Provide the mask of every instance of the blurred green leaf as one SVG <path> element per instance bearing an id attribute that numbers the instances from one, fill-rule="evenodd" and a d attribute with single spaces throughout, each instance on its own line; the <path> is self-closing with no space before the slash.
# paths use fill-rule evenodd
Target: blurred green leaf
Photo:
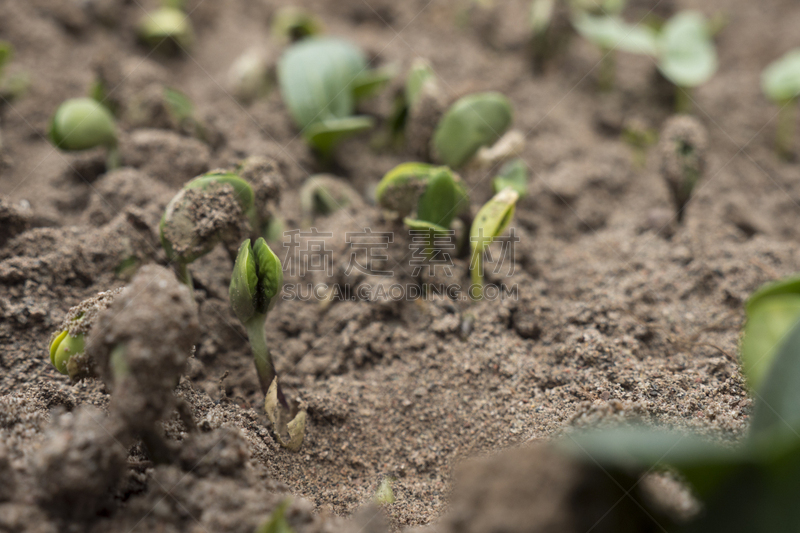
<path id="1" fill-rule="evenodd" d="M 451 172 L 447 170 L 442 170 L 431 177 L 424 192 L 420 198 L 417 211 L 417 218 L 448 229 L 453 218 L 458 214 L 457 212 L 461 199 L 458 189 Z"/>
<path id="2" fill-rule="evenodd" d="M 10 61 L 13 56 L 13 46 L 9 41 L 0 40 L 0 77 L 2 76 L 2 72 L 6 64 Z"/>
<path id="3" fill-rule="evenodd" d="M 676 15 L 666 22 L 662 29 L 659 41 L 660 52 L 659 69 L 663 75 L 675 85 L 689 88 L 698 86 L 709 80 L 714 74 L 718 67 L 718 63 L 715 45 L 708 32 L 708 26 L 703 15 L 694 11 L 685 11 Z"/>
<path id="4" fill-rule="evenodd" d="M 356 100 L 366 99 L 376 95 L 387 86 L 388 83 L 395 77 L 396 72 L 393 66 L 387 66 L 382 68 L 365 70 L 358 75 L 355 80 L 353 86 L 353 94 Z"/>
<path id="5" fill-rule="evenodd" d="M 416 101 L 420 91 L 425 83 L 429 80 L 434 79 L 435 74 L 430 64 L 427 60 L 418 57 L 412 64 L 407 75 L 404 92 L 407 106 L 412 106 Z"/>
<path id="6" fill-rule="evenodd" d="M 658 52 L 657 35 L 650 27 L 628 24 L 618 16 L 595 16 L 580 12 L 573 20 L 573 24 L 578 33 L 604 50 L 619 50 L 625 52 L 655 56 Z"/>
<path id="7" fill-rule="evenodd" d="M 192 119 L 194 112 L 194 107 L 190 99 L 185 93 L 173 88 L 164 87 L 164 100 L 168 111 L 174 120 L 179 124 Z"/>
<path id="8" fill-rule="evenodd" d="M 470 232 L 470 239 L 472 247 L 479 252 L 485 249 L 493 240 L 504 232 L 514 215 L 516 203 L 519 197 L 518 193 L 514 189 L 507 188 L 500 191 L 481 208 L 475 217 Z"/>
<path id="9" fill-rule="evenodd" d="M 521 158 L 517 158 L 507 162 L 501 167 L 498 175 L 493 179 L 493 188 L 495 193 L 497 193 L 509 186 L 518 193 L 521 198 L 527 194 L 529 174 L 529 168 Z"/>
<path id="10" fill-rule="evenodd" d="M 432 140 L 435 156 L 444 163 L 452 168 L 459 167 L 468 161 L 480 147 L 491 145 L 503 135 L 511 124 L 513 117 L 511 104 L 504 95 L 494 92 L 486 92 L 463 97 L 453 104 L 445 114 L 438 125 Z"/>
<path id="11" fill-rule="evenodd" d="M 337 144 L 344 139 L 370 129 L 374 126 L 374 118 L 367 116 L 350 116 L 352 117 L 335 118 L 331 118 L 316 122 L 310 125 L 305 129 L 304 136 L 309 144 L 313 147 L 321 154 L 326 157 L 330 155 Z"/>
<path id="12" fill-rule="evenodd" d="M 763 91 L 771 100 L 781 103 L 797 98 L 800 93 L 800 47 L 789 52 L 779 59 L 772 63 L 764 70 L 761 81 Z"/>
<path id="13" fill-rule="evenodd" d="M 257 529 L 256 533 L 295 533 L 288 523 L 285 517 L 285 512 L 289 504 L 289 500 L 284 500 L 272 512 L 267 522 Z"/>
<path id="14" fill-rule="evenodd" d="M 272 18 L 271 27 L 271 34 L 275 37 L 284 42 L 297 41 L 316 35 L 323 33 L 324 27 L 321 21 L 316 17 L 305 9 L 293 6 L 284 6 L 276 10 Z"/>

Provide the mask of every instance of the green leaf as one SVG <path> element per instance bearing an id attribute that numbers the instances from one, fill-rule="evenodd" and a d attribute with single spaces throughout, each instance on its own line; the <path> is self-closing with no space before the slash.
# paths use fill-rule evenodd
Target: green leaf
<path id="1" fill-rule="evenodd" d="M 229 287 L 229 300 L 232 308 L 238 319 L 244 323 L 251 319 L 256 313 L 256 296 L 258 288 L 258 277 L 256 263 L 249 238 L 240 246 L 234 266 Z"/>
<path id="2" fill-rule="evenodd" d="M 377 69 L 369 69 L 358 74 L 353 84 L 353 95 L 356 100 L 366 99 L 374 96 L 384 89 L 391 80 L 395 77 L 396 73 L 395 67 L 388 66 Z"/>
<path id="3" fill-rule="evenodd" d="M 315 123 L 309 126 L 305 129 L 304 136 L 309 144 L 324 156 L 329 156 L 338 143 L 347 138 L 368 130 L 374 126 L 374 118 L 367 116 L 351 116 L 353 117 L 335 118 L 326 119 Z"/>
<path id="4" fill-rule="evenodd" d="M 409 162 L 398 165 L 384 175 L 376 189 L 376 199 L 383 208 L 395 211 L 401 216 L 406 216 L 414 210 L 419 194 L 423 191 L 429 177 L 439 168 L 426 163 Z"/>
<path id="5" fill-rule="evenodd" d="M 406 79 L 404 93 L 407 106 L 412 106 L 417 100 L 420 91 L 425 83 L 431 80 L 435 79 L 435 74 L 430 64 L 427 60 L 420 58 L 416 58 L 412 64 Z"/>
<path id="6" fill-rule="evenodd" d="M 275 296 L 280 293 L 283 283 L 283 275 L 282 266 L 280 260 L 274 253 L 263 238 L 259 237 L 253 247 L 253 252 L 258 280 L 256 306 L 258 312 L 264 314 L 275 305 Z"/>
<path id="7" fill-rule="evenodd" d="M 573 18 L 573 25 L 578 33 L 604 50 L 619 50 L 624 52 L 654 56 L 658 54 L 657 38 L 656 33 L 648 26 L 633 25 L 626 23 L 622 18 L 615 16 L 594 16 L 587 13 L 580 13 Z"/>
<path id="8" fill-rule="evenodd" d="M 375 494 L 374 499 L 378 505 L 385 505 L 395 503 L 396 500 L 392 489 L 393 477 L 385 476 L 382 480 Z"/>
<path id="9" fill-rule="evenodd" d="M 761 82 L 764 93 L 773 101 L 781 103 L 797 98 L 800 93 L 800 47 L 790 51 L 782 57 L 768 66 L 763 72 Z"/>
<path id="10" fill-rule="evenodd" d="M 224 171 L 212 171 L 193 179 L 185 184 L 183 188 L 188 189 L 194 188 L 207 189 L 212 183 L 227 184 L 231 185 L 237 198 L 239 204 L 243 211 L 248 211 L 254 204 L 254 193 L 249 183 L 241 178 L 236 174 Z"/>
<path id="11" fill-rule="evenodd" d="M 50 345 L 49 352 L 51 364 L 56 368 L 55 358 L 57 350 L 60 344 L 65 338 L 68 334 L 68 330 L 64 330 L 58 335 L 54 338 Z"/>
<path id="12" fill-rule="evenodd" d="M 592 430 L 562 439 L 561 446 L 580 459 L 609 468 L 648 470 L 655 467 L 671 466 L 679 471 L 692 486 L 696 494 L 702 497 L 708 495 L 737 470 L 741 465 L 749 462 L 747 450 L 733 449 L 721 446 L 695 435 L 634 425 L 628 425 L 604 430 Z"/>
<path id="13" fill-rule="evenodd" d="M 470 241 L 474 250 L 481 251 L 486 247 L 507 228 L 514 214 L 516 203 L 519 197 L 518 193 L 512 189 L 507 188 L 500 191 L 481 208 L 474 219 L 470 232 Z"/>
<path id="14" fill-rule="evenodd" d="M 256 533 L 295 533 L 285 518 L 285 512 L 289 504 L 289 500 L 284 500 L 272 512 L 267 522 L 257 529 Z"/>
<path id="15" fill-rule="evenodd" d="M 61 373 L 65 375 L 69 375 L 67 364 L 72 357 L 83 353 L 85 349 L 84 334 L 78 334 L 74 336 L 68 334 L 65 336 L 58 336 L 62 340 L 56 345 L 55 353 L 52 359 L 55 368 Z"/>
<path id="16" fill-rule="evenodd" d="M 144 15 L 139 26 L 139 37 L 151 47 L 158 46 L 163 40 L 171 40 L 181 47 L 186 48 L 191 45 L 193 38 L 193 31 L 188 16 L 181 10 L 166 6 Z"/>
<path id="17" fill-rule="evenodd" d="M 326 37 L 316 37 L 303 40 L 290 46 L 284 53 L 279 62 L 278 75 L 282 97 L 297 125 L 303 129 L 317 122 L 331 119 L 348 117 L 353 114 L 355 102 L 353 91 L 354 83 L 358 75 L 365 70 L 367 64 L 366 57 L 358 48 L 344 40 Z"/>
<path id="18" fill-rule="evenodd" d="M 742 368 L 751 388 L 758 390 L 771 367 L 779 346 L 794 324 L 800 317 L 800 277 L 793 277 L 769 284 L 757 291 L 748 301 L 746 305 L 747 321 L 745 325 L 741 348 Z"/>
<path id="19" fill-rule="evenodd" d="M 116 126 L 113 117 L 107 108 L 90 98 L 86 97 L 67 100 L 59 106 L 50 123 L 49 136 L 55 146 L 64 150 L 86 150 L 97 146 L 114 147 L 117 142 Z"/>
<path id="20" fill-rule="evenodd" d="M 494 192 L 497 193 L 506 188 L 509 187 L 516 191 L 521 198 L 527 194 L 529 174 L 529 168 L 522 159 L 518 158 L 505 163 L 501 168 L 498 176 L 494 178 L 493 183 Z"/>
<path id="21" fill-rule="evenodd" d="M 506 131 L 512 123 L 512 109 L 509 101 L 502 93 L 488 92 L 463 97 L 450 107 L 438 125 L 432 140 L 434 152 L 437 158 L 452 168 L 456 168 L 467 162 L 480 147 L 494 144 Z"/>
<path id="22" fill-rule="evenodd" d="M 706 21 L 702 14 L 692 11 L 684 11 L 671 18 L 662 29 L 659 42 L 660 58 L 658 67 L 662 74 L 675 85 L 688 88 L 695 87 L 704 83 L 712 77 L 718 68 L 718 63 L 716 51 L 713 41 L 709 35 Z"/>
<path id="23" fill-rule="evenodd" d="M 417 217 L 422 220 L 430 222 L 445 228 L 449 228 L 453 218 L 457 215 L 458 205 L 461 199 L 452 173 L 448 170 L 441 170 L 429 179 L 427 186 L 418 203 Z"/>

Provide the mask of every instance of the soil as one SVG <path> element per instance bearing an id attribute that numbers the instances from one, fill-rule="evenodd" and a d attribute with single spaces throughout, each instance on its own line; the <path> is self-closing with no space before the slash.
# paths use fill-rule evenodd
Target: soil
<path id="1" fill-rule="evenodd" d="M 671 6 L 725 14 L 730 22 L 716 38 L 721 68 L 713 79 L 693 93 L 695 115 L 708 131 L 704 173 L 679 223 L 656 146 L 643 158 L 619 134 L 628 125 L 659 131 L 673 110 L 651 60 L 618 54 L 616 90 L 606 95 L 596 92 L 598 50 L 574 37 L 545 68 L 533 67 L 526 26 L 529 1 L 509 0 L 484 9 L 465 1 L 313 0 L 298 2 L 323 18 L 328 33 L 348 38 L 365 49 L 375 64 L 396 64 L 402 73 L 418 56 L 430 61 L 449 99 L 480 90 L 500 90 L 515 104 L 515 127 L 526 135 L 521 155 L 532 171 L 528 194 L 516 207 L 514 272 L 488 276 L 518 290 L 518 297 L 474 302 L 443 297 L 395 302 L 360 296 L 352 300 L 281 299 L 269 315 L 265 331 L 285 392 L 309 412 L 305 441 L 299 453 L 286 452 L 271 437 L 247 337 L 226 300 L 233 258 L 222 246 L 191 264 L 198 320 L 160 305 L 169 294 L 145 291 L 130 317 L 148 316 L 153 328 L 136 346 L 181 337 L 163 349 L 177 367 L 190 355 L 166 414 L 157 413 L 171 461 L 156 461 L 151 447 L 117 438 L 113 388 L 98 378 L 72 384 L 49 363 L 49 343 L 72 307 L 99 293 L 136 283 L 135 272 L 163 276 L 168 262 L 158 239 L 158 220 L 168 202 L 184 182 L 211 168 L 234 168 L 243 158 L 256 157 L 275 175 L 261 197 L 280 200 L 277 215 L 286 230 L 304 227 L 299 190 L 312 173 L 333 173 L 365 198 L 312 223 L 330 233 L 333 281 L 324 272 L 286 273 L 286 284 L 310 281 L 388 287 L 415 282 L 407 233 L 371 201 L 376 182 L 399 162 L 418 160 L 419 146 L 378 149 L 369 133 L 343 143 L 332 165 L 322 166 L 299 136 L 276 90 L 245 107 L 229 96 L 225 78 L 234 59 L 256 46 L 274 60 L 284 46 L 269 35 L 269 18 L 281 2 L 274 0 L 186 1 L 197 39 L 189 53 L 172 57 L 150 52 L 135 41 L 136 22 L 159 2 L 132 0 L 0 0 L 0 35 L 17 49 L 5 73 L 27 73 L 32 83 L 25 96 L 0 106 L 0 480 L 0 531 L 253 531 L 288 496 L 287 522 L 298 533 L 322 531 L 382 532 L 411 526 L 438 531 L 586 531 L 607 508 L 607 480 L 588 467 L 556 454 L 544 443 L 577 428 L 638 418 L 735 442 L 746 430 L 751 404 L 736 356 L 746 297 L 763 283 L 798 271 L 800 226 L 798 163 L 779 160 L 772 150 L 777 109 L 760 94 L 759 75 L 767 64 L 795 46 L 800 7 L 789 1 L 630 2 L 629 19 Z M 61 100 L 85 94 L 100 74 L 119 108 L 122 169 L 105 173 L 105 152 L 61 153 L 46 140 L 47 122 Z M 664 505 L 664 517 L 639 517 L 635 506 L 620 506 L 602 524 L 613 532 L 623 511 L 641 531 L 696 512 L 696 503 L 670 476 L 648 474 L 644 485 Z M 351 251 L 346 232 L 396 232 L 382 267 L 395 277 L 371 276 L 347 270 Z M 164 117 L 152 84 L 164 84 L 185 92 L 195 104 L 197 128 Z M 470 194 L 472 215 L 491 196 L 494 167 L 461 172 Z M 362 105 L 383 124 L 392 113 L 392 90 Z M 391 477 L 396 502 L 378 509 L 370 503 L 383 478 Z M 468 258 L 454 259 L 454 279 L 468 284 Z M 173 353 L 200 324 L 192 352 Z M 122 322 L 114 328 L 124 337 L 145 326 Z M 282 259 L 285 248 L 276 240 L 271 245 Z M 477 456 L 454 476 L 457 465 Z"/>

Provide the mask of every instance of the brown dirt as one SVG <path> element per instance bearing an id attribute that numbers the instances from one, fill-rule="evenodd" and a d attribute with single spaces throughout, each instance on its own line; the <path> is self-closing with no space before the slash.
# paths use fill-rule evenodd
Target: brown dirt
<path id="1" fill-rule="evenodd" d="M 798 163 L 778 160 L 772 150 L 776 110 L 759 92 L 759 75 L 768 63 L 795 45 L 800 9 L 789 0 L 676 2 L 712 14 L 722 10 L 731 21 L 718 38 L 719 74 L 694 93 L 697 116 L 709 132 L 706 171 L 679 226 L 653 148 L 642 168 L 617 128 L 632 121 L 658 131 L 672 110 L 649 59 L 619 55 L 617 91 L 599 96 L 594 85 L 599 52 L 576 38 L 542 75 L 534 74 L 526 44 L 527 1 L 510 0 L 483 14 L 463 2 L 362 0 L 300 2 L 322 16 L 329 33 L 354 40 L 379 62 L 407 67 L 417 55 L 430 60 L 450 99 L 477 90 L 497 90 L 507 94 L 516 108 L 515 126 L 527 135 L 522 156 L 532 169 L 529 195 L 519 204 L 514 225 L 519 236 L 515 273 L 503 282 L 519 286 L 519 300 L 493 301 L 335 302 L 281 301 L 268 317 L 267 336 L 287 394 L 307 404 L 309 420 L 305 444 L 298 455 L 282 450 L 270 436 L 246 335 L 226 302 L 232 259 L 221 247 L 192 264 L 201 333 L 176 392 L 178 410 L 163 425 L 167 442 L 181 441 L 184 455 L 172 465 L 153 465 L 139 443 L 127 450 L 127 465 L 110 501 L 91 500 L 96 522 L 65 515 L 52 502 L 56 489 L 69 492 L 63 478 L 44 496 L 39 495 L 48 462 L 63 455 L 80 465 L 83 456 L 112 471 L 118 456 L 98 452 L 111 396 L 101 380 L 71 384 L 48 363 L 48 341 L 71 307 L 96 294 L 128 284 L 131 264 L 167 263 L 156 234 L 160 212 L 182 183 L 209 168 L 231 168 L 246 156 L 273 157 L 285 183 L 279 208 L 286 230 L 303 225 L 298 191 L 310 174 L 323 171 L 298 135 L 276 91 L 244 108 L 223 90 L 229 64 L 255 44 L 275 59 L 281 46 L 268 35 L 268 18 L 280 1 L 187 0 L 198 39 L 189 56 L 172 58 L 151 54 L 135 42 L 135 23 L 156 1 L 0 0 L 0 34 L 17 48 L 8 72 L 27 71 L 33 83 L 27 95 L 0 108 L 0 478 L 15 480 L 13 496 L 0 485 L 0 530 L 23 531 L 252 531 L 288 493 L 297 496 L 286 515 L 295 531 L 373 531 L 431 524 L 435 529 L 518 531 L 526 512 L 479 488 L 486 478 L 499 493 L 512 490 L 521 475 L 506 464 L 464 475 L 464 488 L 451 493 L 452 469 L 464 459 L 551 438 L 570 428 L 636 417 L 697 429 L 719 438 L 736 439 L 745 431 L 751 406 L 736 359 L 745 297 L 762 283 L 798 271 L 800 226 Z M 126 169 L 103 175 L 104 152 L 59 153 L 44 138 L 49 118 L 61 100 L 85 94 L 100 68 L 122 104 L 154 83 L 165 83 L 189 94 L 210 137 L 196 139 L 158 114 L 122 118 L 121 152 Z M 359 204 L 314 222 L 321 231 L 332 231 L 334 277 L 341 282 L 381 284 L 387 280 L 344 273 L 350 255 L 344 236 L 347 231 L 397 231 L 385 266 L 396 274 L 388 283 L 412 283 L 407 236 L 374 206 Z M 534 448 L 506 458 L 534 479 L 557 479 L 558 492 L 525 485 L 542 509 L 558 509 L 540 529 L 580 527 L 589 516 L 570 494 L 592 481 Z M 376 151 L 367 135 L 341 145 L 334 170 L 366 198 L 385 171 L 412 158 L 408 152 Z M 392 475 L 397 502 L 388 506 L 388 526 L 362 505 L 369 502 L 383 477 Z M 492 169 L 463 171 L 475 211 L 491 194 Z M 389 116 L 393 100 L 388 92 L 363 107 L 383 120 Z M 56 445 L 74 431 L 97 433 L 99 441 L 87 439 Z M 88 495 L 108 492 L 107 478 L 85 484 Z M 453 275 L 468 279 L 466 259 L 457 259 Z M 654 2 L 640 1 L 630 13 L 646 13 Z M 471 319 L 471 334 L 462 336 L 462 324 Z M 108 69 L 109 56 L 124 74 Z"/>

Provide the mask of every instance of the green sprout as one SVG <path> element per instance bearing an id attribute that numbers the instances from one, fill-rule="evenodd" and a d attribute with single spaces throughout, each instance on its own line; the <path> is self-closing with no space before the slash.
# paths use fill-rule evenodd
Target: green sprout
<path id="1" fill-rule="evenodd" d="M 250 239 L 245 240 L 240 247 L 234 266 L 229 291 L 229 297 L 232 309 L 237 317 L 244 326 L 252 349 L 260 387 L 265 394 L 265 409 L 280 443 L 291 450 L 296 451 L 302 443 L 305 425 L 306 414 L 303 410 L 293 416 L 288 402 L 281 389 L 267 342 L 264 328 L 269 311 L 275 306 L 283 284 L 283 273 L 280 260 L 272 251 L 263 238 L 258 238 L 252 247 Z"/>
<path id="2" fill-rule="evenodd" d="M 680 476 L 703 505 L 703 511 L 671 531 L 774 531 L 787 532 L 795 530 L 800 516 L 795 502 L 800 486 L 800 374 L 800 324 L 777 311 L 781 327 L 768 333 L 769 340 L 762 346 L 770 352 L 769 360 L 749 369 L 744 360 L 749 384 L 757 388 L 748 431 L 741 443 L 734 447 L 712 443 L 698 434 L 649 428 L 637 425 L 607 430 L 595 430 L 572 435 L 563 445 L 567 450 L 590 465 L 599 465 L 606 475 L 669 469 Z M 748 319 L 745 336 L 757 333 L 749 326 L 754 312 L 764 312 L 763 306 L 793 285 L 792 294 L 798 299 L 798 277 L 757 291 L 747 303 Z M 758 383 L 751 382 L 757 367 Z"/>
<path id="3" fill-rule="evenodd" d="M 498 193 L 508 187 L 516 191 L 520 198 L 524 197 L 527 193 L 529 176 L 529 169 L 525 161 L 520 158 L 517 158 L 505 163 L 501 168 L 498 174 L 492 182 L 494 193 Z"/>
<path id="4" fill-rule="evenodd" d="M 238 239 L 242 229 L 243 218 L 254 228 L 258 227 L 254 205 L 254 194 L 250 185 L 235 174 L 220 170 L 207 173 L 188 182 L 184 186 L 167 205 L 159 226 L 161 242 L 168 259 L 175 262 L 179 279 L 191 288 L 193 284 L 188 265 L 198 258 L 208 253 L 220 242 L 230 242 Z"/>
<path id="5" fill-rule="evenodd" d="M 293 44 L 285 51 L 278 64 L 278 76 L 281 93 L 291 115 L 308 143 L 325 159 L 329 159 L 336 145 L 347 137 L 372 128 L 375 120 L 368 116 L 354 116 L 356 103 L 360 98 L 372 94 L 390 80 L 391 74 L 387 71 L 368 70 L 366 57 L 361 50 L 344 40 L 326 37 L 312 37 Z"/>
<path id="6" fill-rule="evenodd" d="M 387 505 L 395 503 L 396 499 L 392 487 L 392 485 L 395 480 L 392 476 L 384 476 L 380 483 L 378 488 L 374 496 L 375 503 L 379 505 Z"/>
<path id="7" fill-rule="evenodd" d="M 746 303 L 746 311 L 747 319 L 741 344 L 741 355 L 743 371 L 751 388 L 759 389 L 772 365 L 782 340 L 800 318 L 800 276 L 794 276 L 783 280 L 765 285 L 751 296 Z"/>
<path id="8" fill-rule="evenodd" d="M 798 97 L 800 97 L 800 47 L 789 52 L 779 59 L 768 66 L 763 72 L 761 82 L 763 91 L 769 99 L 780 106 L 776 136 L 776 149 L 780 157 L 788 159 L 793 155 L 794 134 Z"/>
<path id="9" fill-rule="evenodd" d="M 289 504 L 289 500 L 283 500 L 272 512 L 268 520 L 256 530 L 256 533 L 294 533 L 294 531 L 289 524 L 285 517 L 286 510 Z"/>
<path id="10" fill-rule="evenodd" d="M 692 109 L 691 90 L 709 80 L 715 73 L 718 67 L 717 53 L 705 17 L 700 13 L 693 11 L 684 11 L 676 15 L 666 22 L 662 28 L 659 37 L 658 69 L 664 77 L 676 86 L 676 112 L 688 112 Z"/>
<path id="11" fill-rule="evenodd" d="M 186 50 L 193 42 L 193 30 L 188 15 L 180 9 L 173 7 L 165 6 L 144 15 L 139 25 L 138 32 L 139 38 L 151 48 L 158 48 L 170 53 L 176 53 L 181 50 Z"/>
<path id="12" fill-rule="evenodd" d="M 342 181 L 330 175 L 319 174 L 310 177 L 304 184 L 300 190 L 300 200 L 304 226 L 308 228 L 316 215 L 326 216 L 360 201 L 358 193 L 351 187 Z"/>
<path id="13" fill-rule="evenodd" d="M 628 24 L 619 15 L 593 15 L 581 10 L 573 19 L 573 25 L 579 34 L 597 46 L 600 50 L 602 55 L 599 74 L 599 87 L 601 91 L 610 91 L 615 86 L 616 50 L 636 54 L 657 55 L 657 41 L 655 32 L 648 27 Z"/>
<path id="14" fill-rule="evenodd" d="M 708 143 L 706 130 L 700 121 L 690 115 L 678 115 L 668 120 L 662 130 L 658 148 L 660 159 L 661 173 L 670 191 L 677 213 L 678 221 L 682 220 L 686 206 L 696 185 L 705 172 L 707 147 Z"/>
<path id="15" fill-rule="evenodd" d="M 92 98 L 85 97 L 67 100 L 59 106 L 50 123 L 49 132 L 50 139 L 57 148 L 70 151 L 79 151 L 101 146 L 107 148 L 107 170 L 119 167 L 118 141 L 116 124 L 112 115 L 108 109 Z"/>
<path id="16" fill-rule="evenodd" d="M 416 210 L 418 219 L 424 218 L 432 222 L 438 220 L 443 222 L 456 216 L 467 208 L 469 203 L 466 189 L 460 177 L 445 166 L 436 166 L 424 163 L 409 162 L 399 165 L 388 172 L 383 178 L 376 188 L 376 199 L 381 207 L 396 214 L 400 218 L 407 218 Z M 422 198 L 426 193 L 433 178 L 438 176 L 443 186 L 455 193 L 455 203 L 448 209 L 439 208 L 432 205 L 423 208 L 420 203 Z M 423 215 L 418 214 L 421 207 Z M 432 194 L 431 201 L 436 201 Z M 449 199 L 446 203 L 452 203 Z"/>
<path id="17" fill-rule="evenodd" d="M 510 223 L 515 211 L 516 203 L 520 196 L 512 187 L 506 187 L 489 200 L 477 213 L 470 230 L 470 242 L 472 250 L 470 266 L 472 280 L 471 295 L 476 300 L 482 298 L 483 286 L 483 254 L 492 241 L 503 233 Z"/>
<path id="18" fill-rule="evenodd" d="M 323 33 L 324 29 L 323 23 L 311 13 L 302 8 L 294 6 L 285 6 L 278 8 L 272 17 L 271 26 L 271 35 L 283 42 L 294 42 Z"/>
<path id="19" fill-rule="evenodd" d="M 30 84 L 26 73 L 13 74 L 7 77 L 3 75 L 5 67 L 12 58 L 14 53 L 14 49 L 11 43 L 0 39 L 0 98 L 6 101 L 11 101 L 20 97 L 26 92 Z"/>
<path id="20" fill-rule="evenodd" d="M 458 168 L 467 162 L 481 147 L 493 145 L 507 130 L 513 119 L 513 112 L 510 102 L 504 95 L 494 92 L 488 92 L 465 96 L 454 103 L 447 111 L 439 123 L 433 136 L 431 148 L 434 158 L 453 168 Z"/>
<path id="21" fill-rule="evenodd" d="M 85 346 L 84 339 L 84 334 L 80 333 L 73 336 L 69 334 L 68 330 L 64 330 L 53 340 L 50 346 L 50 360 L 52 365 L 61 373 L 65 375 L 69 375 L 68 364 L 72 357 L 84 353 Z"/>

